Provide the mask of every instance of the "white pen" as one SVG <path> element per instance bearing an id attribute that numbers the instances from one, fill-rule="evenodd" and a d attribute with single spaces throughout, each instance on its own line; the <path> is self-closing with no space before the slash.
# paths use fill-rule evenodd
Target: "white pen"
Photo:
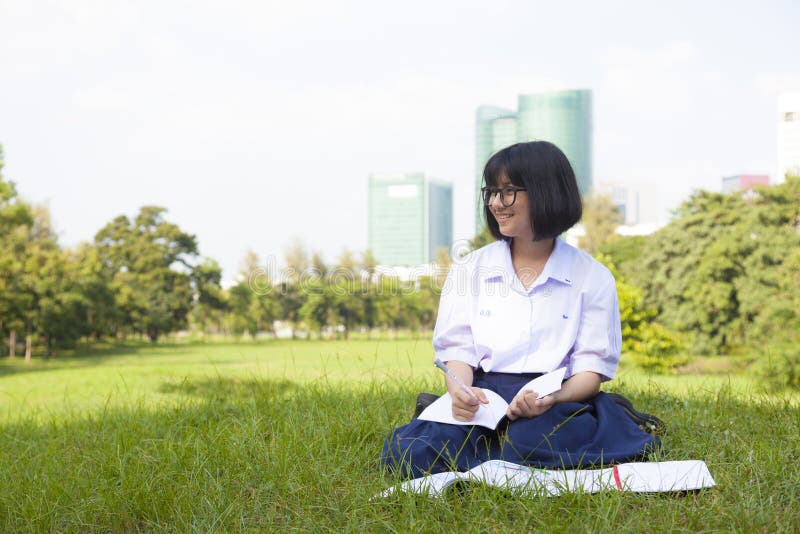
<path id="1" fill-rule="evenodd" d="M 441 370 L 457 384 L 461 387 L 474 399 L 479 400 L 477 396 L 470 387 L 466 385 L 463 381 L 448 368 L 445 363 L 436 358 L 433 364 Z"/>

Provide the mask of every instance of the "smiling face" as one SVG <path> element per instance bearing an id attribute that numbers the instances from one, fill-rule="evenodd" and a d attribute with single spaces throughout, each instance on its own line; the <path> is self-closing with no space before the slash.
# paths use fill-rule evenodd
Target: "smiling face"
<path id="1" fill-rule="evenodd" d="M 489 205 L 489 209 L 499 226 L 500 233 L 504 236 L 512 238 L 522 238 L 529 241 L 533 241 L 533 231 L 531 227 L 529 207 L 528 191 L 517 191 L 515 202 L 510 207 L 503 206 L 499 194 L 492 197 Z M 513 187 L 514 185 L 508 178 L 506 173 L 502 172 L 497 177 L 496 187 L 501 189 L 509 186 Z"/>

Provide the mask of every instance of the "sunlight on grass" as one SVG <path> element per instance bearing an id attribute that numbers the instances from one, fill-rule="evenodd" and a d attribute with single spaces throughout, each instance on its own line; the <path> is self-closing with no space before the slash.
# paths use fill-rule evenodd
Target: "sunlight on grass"
<path id="1" fill-rule="evenodd" d="M 681 495 L 577 494 L 554 498 L 524 498 L 484 487 L 435 501 L 412 495 L 370 500 L 396 480 L 379 469 L 378 456 L 383 440 L 392 428 L 410 419 L 416 394 L 423 390 L 442 391 L 441 378 L 431 365 L 432 351 L 428 340 L 299 342 L 136 347 L 53 361 L 0 363 L 0 488 L 0 532 L 177 530 L 182 531 L 402 531 L 483 530 L 506 531 L 791 531 L 796 529 L 800 490 L 800 442 L 800 413 L 795 396 L 767 395 L 745 376 L 648 376 L 625 366 L 607 388 L 622 391 L 641 409 L 661 416 L 667 427 L 659 460 L 704 459 L 718 484 L 713 490 Z"/>

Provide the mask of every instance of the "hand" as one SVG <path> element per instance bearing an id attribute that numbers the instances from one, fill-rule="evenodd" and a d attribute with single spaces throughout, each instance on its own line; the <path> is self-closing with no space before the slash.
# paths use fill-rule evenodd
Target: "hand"
<path id="1" fill-rule="evenodd" d="M 507 411 L 508 418 L 513 421 L 519 418 L 531 418 L 536 417 L 542 414 L 555 404 L 555 398 L 551 395 L 538 399 L 538 394 L 530 390 L 522 390 L 512 400 Z"/>
<path id="2" fill-rule="evenodd" d="M 481 404 L 487 404 L 489 401 L 482 389 L 475 387 L 470 388 L 478 399 L 475 399 L 460 387 L 450 391 L 452 400 L 452 414 L 455 419 L 461 421 L 471 421 Z"/>

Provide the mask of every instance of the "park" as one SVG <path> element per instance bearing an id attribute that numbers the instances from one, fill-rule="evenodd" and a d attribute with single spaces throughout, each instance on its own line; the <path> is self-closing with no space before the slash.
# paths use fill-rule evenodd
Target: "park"
<path id="1" fill-rule="evenodd" d="M 800 73 L 796 64 L 798 4 L 786 0 L 757 4 L 579 2 L 408 2 L 392 6 L 361 0 L 274 2 L 9 1 L 0 9 L 0 532 L 800 532 Z M 672 478 L 659 470 L 668 463 L 703 467 L 703 483 Z M 454 482 L 445 492 L 427 494 L 414 484 L 432 479 Z M 555 481 L 551 494 L 519 480 Z M 521 478 L 490 478 L 481 465 Z M 472 418 L 484 405 L 494 418 Z"/>
<path id="2" fill-rule="evenodd" d="M 638 407 L 660 415 L 668 426 L 659 460 L 704 459 L 718 484 L 713 490 L 681 495 L 572 494 L 554 498 L 521 498 L 495 489 L 474 488 L 465 496 L 436 501 L 406 493 L 378 501 L 370 500 L 394 481 L 378 469 L 377 457 L 388 430 L 412 417 L 414 397 L 421 391 L 443 392 L 440 378 L 433 368 L 429 337 L 405 335 L 398 339 L 304 340 L 272 340 L 257 342 L 166 342 L 153 346 L 146 342 L 97 349 L 68 358 L 2 361 L 0 368 L 2 447 L 0 458 L 2 529 L 6 531 L 188 530 L 203 531 L 281 530 L 396 531 L 474 528 L 480 530 L 621 530 L 792 531 L 797 525 L 800 473 L 797 463 L 800 408 L 797 395 L 768 394 L 749 378 L 727 374 L 653 375 L 625 362 L 609 390 L 624 392 Z"/>

